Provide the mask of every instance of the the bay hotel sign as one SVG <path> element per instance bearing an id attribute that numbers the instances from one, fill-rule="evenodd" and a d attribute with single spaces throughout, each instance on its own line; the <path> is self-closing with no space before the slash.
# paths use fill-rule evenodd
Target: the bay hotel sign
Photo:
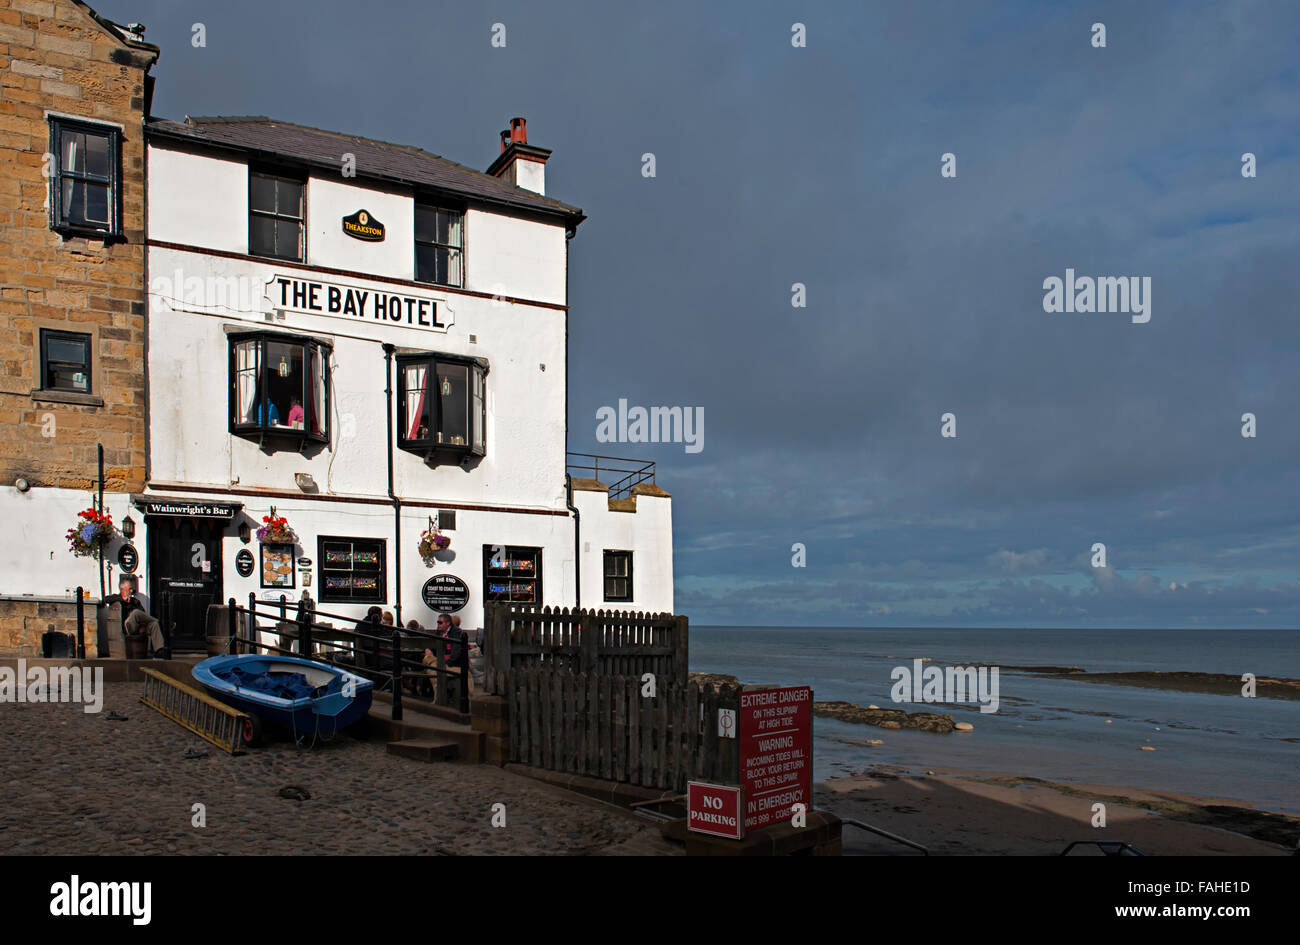
<path id="1" fill-rule="evenodd" d="M 266 284 L 265 298 L 273 308 L 308 314 L 322 315 L 422 329 L 445 333 L 454 322 L 454 316 L 443 300 L 423 296 L 391 293 L 382 290 L 366 289 L 292 275 L 275 274 Z"/>

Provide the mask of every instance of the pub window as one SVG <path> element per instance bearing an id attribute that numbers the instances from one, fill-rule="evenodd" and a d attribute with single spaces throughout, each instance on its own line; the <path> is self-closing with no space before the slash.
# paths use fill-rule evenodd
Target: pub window
<path id="1" fill-rule="evenodd" d="M 398 445 L 402 449 L 427 455 L 439 452 L 480 456 L 485 455 L 485 366 L 476 360 L 432 354 L 398 356 Z"/>
<path id="2" fill-rule="evenodd" d="M 504 602 L 540 604 L 542 600 L 542 578 L 541 574 L 542 552 L 541 548 L 494 545 L 483 545 L 485 579 L 484 600 L 490 602 Z"/>
<path id="3" fill-rule="evenodd" d="M 328 443 L 328 360 L 332 348 L 323 342 L 296 336 L 270 333 L 252 333 L 230 336 L 231 433 L 259 438 L 269 435 Z"/>
<path id="4" fill-rule="evenodd" d="M 69 234 L 96 237 L 118 237 L 121 233 L 119 217 L 121 177 L 120 173 L 121 131 L 117 128 L 56 117 L 50 117 L 51 191 L 51 229 Z"/>
<path id="5" fill-rule="evenodd" d="M 320 562 L 320 584 L 317 597 L 320 602 L 347 603 L 386 603 L 386 542 L 381 539 L 363 539 L 320 536 L 318 540 L 318 558 Z"/>
<path id="6" fill-rule="evenodd" d="M 629 602 L 633 600 L 632 581 L 632 551 L 604 550 L 604 600 L 608 602 Z"/>
<path id="7" fill-rule="evenodd" d="M 250 254 L 294 261 L 304 261 L 304 208 L 303 199 L 305 186 L 301 180 L 250 170 L 249 199 L 250 220 L 249 240 Z"/>
<path id="8" fill-rule="evenodd" d="M 52 391 L 64 391 L 87 394 L 91 394 L 91 335 L 85 334 L 41 329 L 40 333 L 41 351 L 41 389 Z"/>
<path id="9" fill-rule="evenodd" d="M 415 210 L 415 231 L 416 281 L 458 287 L 462 285 L 463 240 L 462 236 L 463 216 L 460 212 L 427 206 L 416 205 Z"/>

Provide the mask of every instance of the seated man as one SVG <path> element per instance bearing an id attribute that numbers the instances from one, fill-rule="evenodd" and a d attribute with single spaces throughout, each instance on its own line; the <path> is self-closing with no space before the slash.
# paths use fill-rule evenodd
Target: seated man
<path id="1" fill-rule="evenodd" d="M 444 644 L 444 669 L 456 672 L 467 640 L 466 634 L 461 630 L 453 626 L 452 617 L 445 613 L 438 615 L 435 632 L 449 638 Z M 445 694 L 444 704 L 450 704 L 453 696 L 458 694 L 454 684 L 439 687 L 439 693 Z M 425 649 L 423 663 L 429 666 L 437 666 L 437 657 L 432 649 Z"/>
<path id="2" fill-rule="evenodd" d="M 150 642 L 149 647 L 152 658 L 170 659 L 170 652 L 158 620 L 148 614 L 136 593 L 136 579 L 131 575 L 123 574 L 119 581 L 119 594 L 103 601 L 105 606 L 120 606 L 123 631 L 127 635 L 147 634 Z"/>

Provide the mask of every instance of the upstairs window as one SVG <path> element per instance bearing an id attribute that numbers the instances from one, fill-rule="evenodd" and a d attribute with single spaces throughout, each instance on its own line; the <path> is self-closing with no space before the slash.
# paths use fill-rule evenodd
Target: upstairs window
<path id="1" fill-rule="evenodd" d="M 105 238 L 121 237 L 119 216 L 120 198 L 121 131 L 116 128 L 63 118 L 50 117 L 51 191 L 51 229 L 70 235 Z"/>
<path id="2" fill-rule="evenodd" d="M 40 333 L 41 345 L 41 389 L 49 391 L 62 391 L 85 394 L 91 394 L 91 335 L 42 329 Z"/>
<path id="3" fill-rule="evenodd" d="M 261 439 L 269 435 L 328 443 L 328 361 L 331 347 L 323 342 L 296 336 L 259 332 L 232 336 L 230 364 L 231 382 L 231 433 Z"/>
<path id="4" fill-rule="evenodd" d="M 463 249 L 462 228 L 463 218 L 460 212 L 418 205 L 415 208 L 415 231 L 416 281 L 458 287 L 462 285 L 462 258 Z"/>
<path id="5" fill-rule="evenodd" d="M 304 261 L 305 238 L 304 185 L 301 180 L 261 172 L 251 171 L 250 175 L 249 196 L 250 223 L 249 228 L 250 254 L 300 262 Z"/>
<path id="6" fill-rule="evenodd" d="M 398 446 L 403 449 L 427 455 L 440 452 L 482 456 L 485 452 L 485 367 L 476 360 L 435 354 L 398 356 Z"/>
<path id="7" fill-rule="evenodd" d="M 629 602 L 633 600 L 632 583 L 632 551 L 605 550 L 604 555 L 604 601 L 609 602 Z"/>

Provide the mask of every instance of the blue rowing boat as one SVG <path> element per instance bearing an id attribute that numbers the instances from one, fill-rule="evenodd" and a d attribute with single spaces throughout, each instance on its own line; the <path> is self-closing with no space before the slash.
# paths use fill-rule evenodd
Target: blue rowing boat
<path id="1" fill-rule="evenodd" d="M 295 656 L 263 655 L 222 655 L 199 662 L 192 670 L 195 680 L 217 699 L 250 715 L 252 721 L 245 731 L 246 744 L 256 744 L 262 723 L 289 730 L 296 735 L 331 735 L 353 724 L 366 715 L 372 703 L 373 683 L 365 678 L 327 664 Z"/>

